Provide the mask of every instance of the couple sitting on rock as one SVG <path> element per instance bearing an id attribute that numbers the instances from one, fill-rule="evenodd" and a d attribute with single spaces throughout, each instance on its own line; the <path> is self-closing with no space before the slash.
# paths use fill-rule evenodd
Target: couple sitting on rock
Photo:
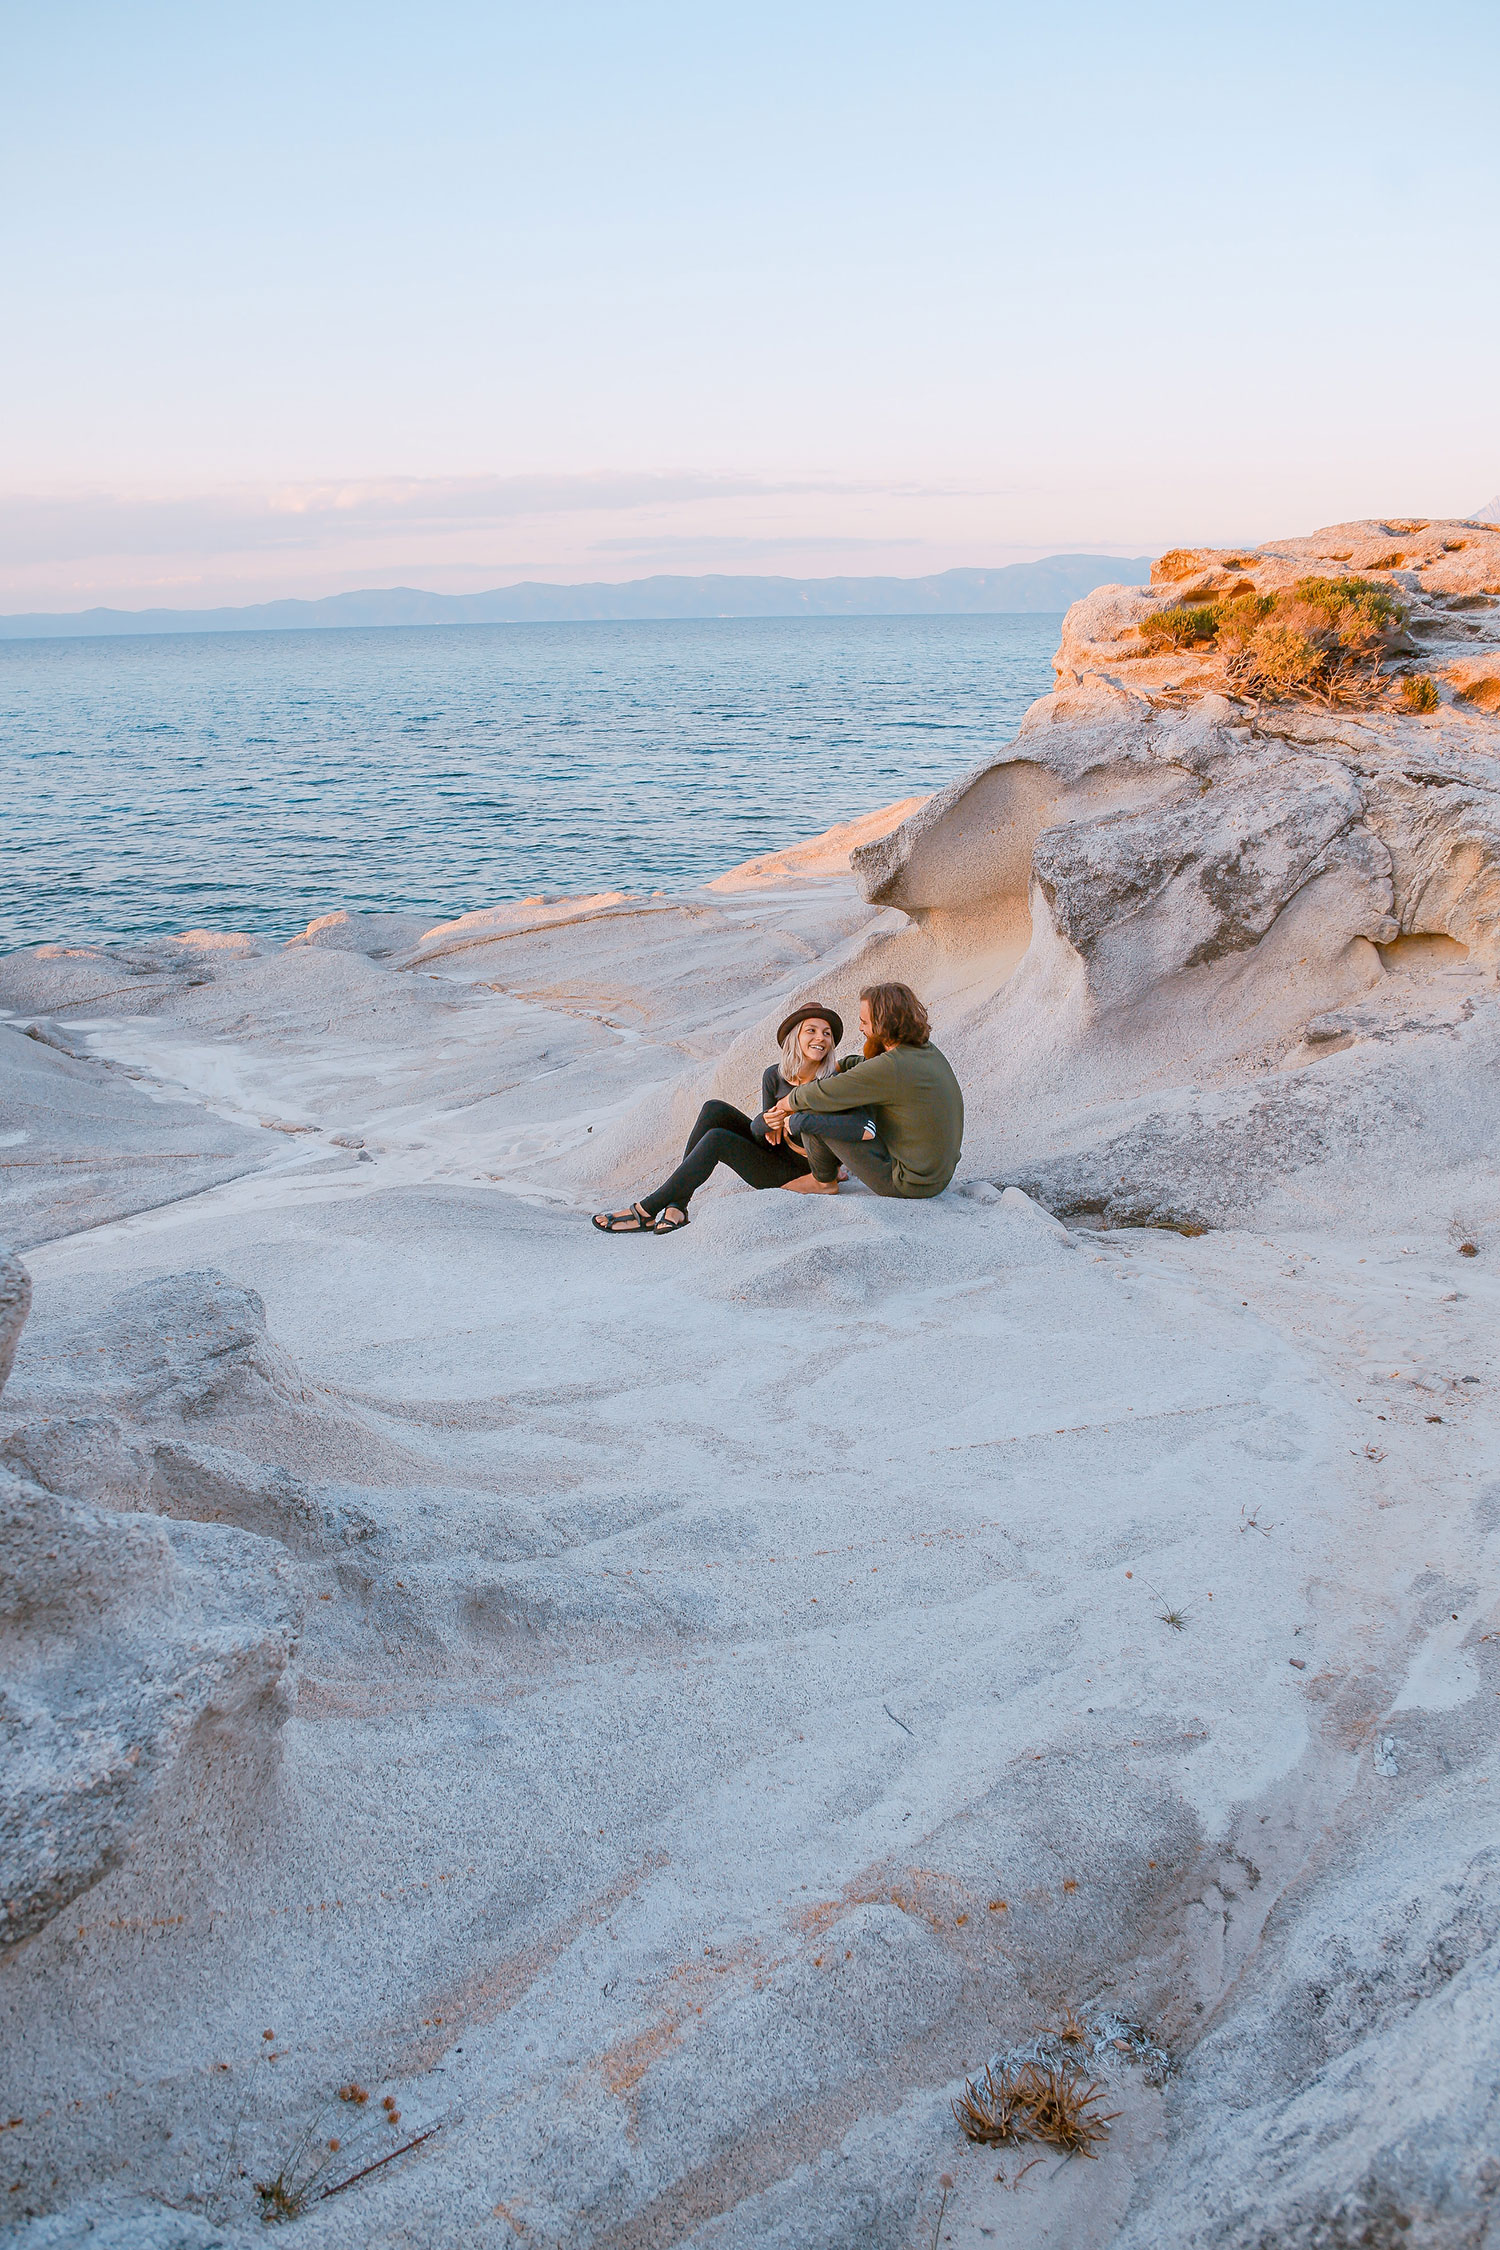
<path id="1" fill-rule="evenodd" d="M 850 1172 L 879 1197 L 927 1198 L 945 1189 L 957 1164 L 963 1132 L 963 1098 L 948 1060 L 931 1044 L 927 1012 L 910 988 L 898 982 L 866 987 L 859 999 L 863 1057 L 835 1058 L 844 1027 L 837 1012 L 818 1001 L 795 1010 L 778 1028 L 780 1056 L 763 1074 L 761 1112 L 753 1119 L 725 1102 L 709 1101 L 701 1109 L 679 1166 L 663 1184 L 625 1211 L 594 1215 L 593 1226 L 608 1233 L 670 1233 L 687 1224 L 689 1199 L 722 1162 L 753 1187 L 833 1194 Z"/>

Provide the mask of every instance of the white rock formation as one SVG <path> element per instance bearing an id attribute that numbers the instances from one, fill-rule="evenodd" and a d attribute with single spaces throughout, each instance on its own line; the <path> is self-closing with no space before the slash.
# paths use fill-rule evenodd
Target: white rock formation
<path id="1" fill-rule="evenodd" d="M 1067 619 L 1057 687 L 993 761 L 854 853 L 842 831 L 683 898 L 529 899 L 420 931 L 330 916 L 304 942 L 37 953 L 0 963 L 0 1000 L 66 1046 L 33 1039 L 25 1221 L 37 1294 L 0 1415 L 28 1613 L 6 1651 L 38 1748 L 20 1789 L 24 1917 L 0 1987 L 11 2210 L 27 2250 L 194 2250 L 261 2239 L 256 2182 L 312 2183 L 298 2237 L 328 2250 L 463 2243 L 905 2250 L 933 2234 L 973 2250 L 1482 2246 L 1500 2227 L 1500 1909 L 1489 1798 L 1500 1785 L 1496 871 L 1500 717 L 1491 700 L 1500 530 L 1385 524 L 1232 556 L 1170 557 L 1160 586 L 1095 594 Z M 925 1205 L 708 1191 L 671 1241 L 601 1240 L 586 1215 L 658 1175 L 707 1093 L 751 1101 L 779 1013 L 819 994 L 852 1018 L 860 984 L 883 973 L 918 983 L 967 1087 L 970 1143 L 955 1191 Z M 1412 610 L 1362 708 L 1242 700 L 1212 647 L 1150 653 L 1139 622 L 1182 600 L 1339 572 L 1379 576 Z M 964 2143 L 948 2107 L 969 2069 L 1030 2044 L 1071 2005 L 1117 2121 L 1098 2162 L 1063 2164 Z M 140 1155 L 135 1185 L 74 1199 L 66 1155 Z M 1425 714 L 1393 700 L 1419 660 L 1439 698 Z M 428 2131 L 422 2145 L 325 2201 L 320 2192 Z"/>
<path id="2" fill-rule="evenodd" d="M 0 1944 L 12 1945 L 43 1927 L 118 1864 L 175 1769 L 233 1756 L 247 1796 L 284 1711 L 278 1687 L 294 1645 L 296 1596 L 262 1542 L 201 1530 L 186 1535 L 151 1522 L 126 1523 L 14 1473 L 27 1450 L 11 1442 L 0 1470 L 0 1718 L 5 1750 L 0 1810 Z M 125 1462 L 138 1458 L 115 1426 L 95 1420 L 66 1424 L 62 1459 L 48 1450 L 51 1422 L 40 1424 L 33 1443 L 48 1468 L 78 1469 L 136 1497 Z M 10 1360 L 26 1308 L 18 1260 L 0 1267 L 0 1306 L 12 1308 L 0 1338 L 0 1367 Z"/>

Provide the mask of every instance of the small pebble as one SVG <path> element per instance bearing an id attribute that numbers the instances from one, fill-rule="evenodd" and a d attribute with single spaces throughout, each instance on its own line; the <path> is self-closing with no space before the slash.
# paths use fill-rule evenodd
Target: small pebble
<path id="1" fill-rule="evenodd" d="M 1305 1660 L 1294 1658 L 1288 1660 L 1292 1668 L 1302 1670 L 1306 1668 Z"/>

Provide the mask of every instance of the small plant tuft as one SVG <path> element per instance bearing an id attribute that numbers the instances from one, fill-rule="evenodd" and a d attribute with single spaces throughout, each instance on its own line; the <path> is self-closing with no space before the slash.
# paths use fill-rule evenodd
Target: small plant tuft
<path id="1" fill-rule="evenodd" d="M 1100 2081 L 1084 2079 L 1075 2068 L 1027 2060 L 1018 2066 L 987 2067 L 982 2080 L 966 2080 L 963 2094 L 951 2103 L 955 2118 L 967 2138 L 983 2145 L 1004 2146 L 1027 2140 L 1040 2140 L 1069 2154 L 1093 2158 L 1109 2136 L 1109 2126 L 1120 2113 L 1101 2113 L 1098 2108 L 1104 2089 Z"/>
<path id="2" fill-rule="evenodd" d="M 1028 2137 L 1022 2083 L 1029 2065 L 1016 2072 L 1004 2066 L 997 2072 L 988 2066 L 982 2080 L 966 2080 L 964 2091 L 951 2105 L 956 2120 L 968 2139 L 983 2145 L 1008 2146 Z"/>
<path id="3" fill-rule="evenodd" d="M 1441 700 L 1435 683 L 1428 674 L 1413 674 L 1403 678 L 1400 687 L 1400 700 L 1406 709 L 1415 713 L 1429 713 L 1439 708 Z"/>
<path id="4" fill-rule="evenodd" d="M 1030 2122 L 1033 2136 L 1070 2154 L 1094 2158 L 1097 2145 L 1109 2140 L 1109 2126 L 1120 2113 L 1099 2113 L 1097 2106 L 1105 2091 L 1099 2080 L 1084 2080 L 1066 2067 L 1031 2065 Z"/>

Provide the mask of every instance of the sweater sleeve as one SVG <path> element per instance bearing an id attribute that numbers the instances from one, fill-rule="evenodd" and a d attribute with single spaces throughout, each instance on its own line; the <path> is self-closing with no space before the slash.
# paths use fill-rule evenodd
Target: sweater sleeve
<path id="1" fill-rule="evenodd" d="M 794 1109 L 826 1114 L 877 1107 L 890 1101 L 896 1093 L 898 1082 L 895 1055 L 888 1049 L 884 1054 L 856 1062 L 851 1068 L 795 1088 L 790 1099 Z"/>
<path id="2" fill-rule="evenodd" d="M 751 1134 L 754 1139 L 763 1142 L 765 1138 L 764 1112 L 778 1100 L 779 1069 L 775 1063 L 765 1069 L 762 1078 L 760 1111 L 751 1121 Z"/>

